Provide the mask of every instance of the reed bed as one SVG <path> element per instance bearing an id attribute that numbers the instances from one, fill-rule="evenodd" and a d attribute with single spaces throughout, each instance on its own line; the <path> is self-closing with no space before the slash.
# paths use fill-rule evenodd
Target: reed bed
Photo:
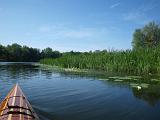
<path id="1" fill-rule="evenodd" d="M 151 48 L 153 49 L 149 49 L 129 50 L 124 50 L 120 51 L 114 50 L 110 51 L 90 52 L 86 53 L 81 53 L 77 55 L 72 54 L 64 55 L 62 57 L 54 59 L 49 58 L 40 60 L 40 63 L 43 64 L 54 66 L 58 66 L 64 68 L 74 68 L 81 69 L 98 70 L 108 72 L 123 72 L 137 74 L 152 74 L 159 73 L 160 69 L 160 48 Z"/>

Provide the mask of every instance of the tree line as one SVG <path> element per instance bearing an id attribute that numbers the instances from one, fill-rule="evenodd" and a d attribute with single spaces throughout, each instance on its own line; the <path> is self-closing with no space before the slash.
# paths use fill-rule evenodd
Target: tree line
<path id="1" fill-rule="evenodd" d="M 54 51 L 50 48 L 49 47 L 42 50 L 42 51 L 39 49 L 26 46 L 22 46 L 18 44 L 15 43 L 11 45 L 4 46 L 0 44 L 0 61 L 4 61 L 19 62 L 36 62 L 40 60 L 40 59 L 47 58 L 57 58 L 63 55 L 58 51 Z"/>

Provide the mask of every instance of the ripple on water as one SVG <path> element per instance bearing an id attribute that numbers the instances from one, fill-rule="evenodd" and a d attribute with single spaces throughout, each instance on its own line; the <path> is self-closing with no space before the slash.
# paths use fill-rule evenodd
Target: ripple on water
<path id="1" fill-rule="evenodd" d="M 18 82 L 29 100 L 36 111 L 42 120 L 103 120 L 139 120 L 143 119 L 148 120 L 152 119 L 156 120 L 160 120 L 160 103 L 155 104 L 153 107 L 145 98 L 149 96 L 144 96 L 141 92 L 133 91 L 133 89 L 127 86 L 97 80 L 94 78 L 84 77 L 76 75 L 68 75 L 46 70 L 45 71 L 40 68 L 38 68 L 29 64 L 13 64 L 15 63 L 9 64 L 6 63 L 0 66 L 0 100 L 5 97 L 14 84 Z"/>

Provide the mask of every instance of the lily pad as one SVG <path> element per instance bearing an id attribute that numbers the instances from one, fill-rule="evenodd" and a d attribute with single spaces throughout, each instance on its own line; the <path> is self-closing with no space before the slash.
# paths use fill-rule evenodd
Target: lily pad
<path id="1" fill-rule="evenodd" d="M 136 87 L 139 85 L 135 83 L 131 83 L 130 86 L 135 88 Z"/>
<path id="2" fill-rule="evenodd" d="M 160 82 L 160 80 L 158 79 L 151 79 L 151 81 Z"/>
<path id="3" fill-rule="evenodd" d="M 108 81 L 110 79 L 105 78 L 101 78 L 98 80 L 103 80 Z"/>
<path id="4" fill-rule="evenodd" d="M 139 81 L 139 79 L 132 79 L 135 81 Z"/>
<path id="5" fill-rule="evenodd" d="M 139 76 L 127 76 L 127 77 L 135 79 L 139 79 L 143 77 Z"/>
<path id="6" fill-rule="evenodd" d="M 126 80 L 130 80 L 133 79 L 127 76 L 123 77 L 119 76 L 114 76 L 116 77 L 107 77 L 110 79 L 115 79 Z"/>
<path id="7" fill-rule="evenodd" d="M 107 77 L 110 79 L 118 79 L 120 77 L 118 76 L 115 76 L 111 77 Z"/>
<path id="8" fill-rule="evenodd" d="M 116 82 L 123 82 L 123 80 L 113 80 Z"/>
<path id="9" fill-rule="evenodd" d="M 143 83 L 142 83 L 139 85 L 143 88 L 148 88 L 149 86 L 149 84 Z"/>
<path id="10" fill-rule="evenodd" d="M 130 80 L 133 79 L 127 76 L 125 77 L 121 77 L 118 79 L 126 80 Z"/>

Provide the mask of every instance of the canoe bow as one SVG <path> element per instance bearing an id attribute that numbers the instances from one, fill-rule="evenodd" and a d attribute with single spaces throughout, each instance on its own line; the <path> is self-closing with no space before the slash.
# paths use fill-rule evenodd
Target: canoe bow
<path id="1" fill-rule="evenodd" d="M 38 116 L 37 116 L 29 102 L 22 91 L 18 84 L 16 84 L 8 94 L 5 98 L 0 104 L 0 120 L 39 120 Z"/>

